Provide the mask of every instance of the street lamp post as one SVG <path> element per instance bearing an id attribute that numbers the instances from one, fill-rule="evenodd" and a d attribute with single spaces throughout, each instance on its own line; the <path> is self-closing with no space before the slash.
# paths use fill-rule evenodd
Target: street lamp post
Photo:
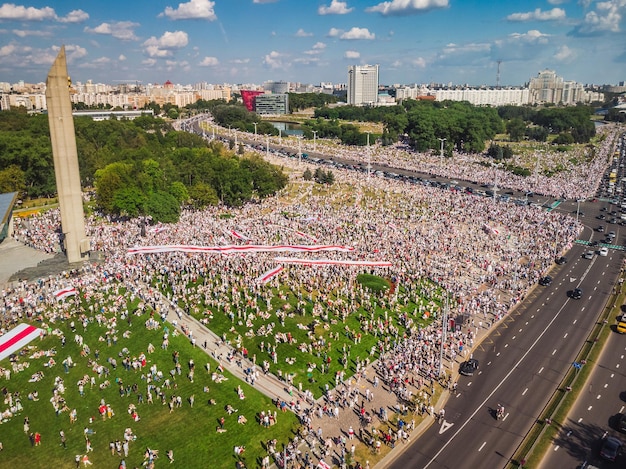
<path id="1" fill-rule="evenodd" d="M 279 128 L 278 131 L 279 129 L 279 145 L 282 145 L 282 129 Z"/>
<path id="2" fill-rule="evenodd" d="M 316 152 L 316 137 L 317 131 L 313 130 L 315 131 L 312 131 L 314 137 L 313 140 L 313 152 Z"/>
<path id="3" fill-rule="evenodd" d="M 301 164 L 302 154 L 302 136 L 298 136 L 298 151 L 299 165 Z"/>
<path id="4" fill-rule="evenodd" d="M 257 133 L 257 122 L 255 122 L 253 123 L 254 127 L 254 138 L 256 141 Z"/>
<path id="5" fill-rule="evenodd" d="M 228 133 L 230 137 L 231 135 L 231 125 L 229 123 L 228 127 L 229 131 Z"/>
<path id="6" fill-rule="evenodd" d="M 440 151 L 440 157 L 443 158 L 444 154 L 444 142 L 448 139 L 446 138 L 439 138 L 437 139 L 441 142 Z"/>
<path id="7" fill-rule="evenodd" d="M 367 153 L 368 157 L 367 172 L 367 176 L 368 180 L 370 178 L 371 168 L 371 159 L 370 140 L 370 131 L 367 131 Z"/>

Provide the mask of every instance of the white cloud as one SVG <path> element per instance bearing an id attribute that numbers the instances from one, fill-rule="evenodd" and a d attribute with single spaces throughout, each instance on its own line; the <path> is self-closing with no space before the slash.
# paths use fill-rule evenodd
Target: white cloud
<path id="1" fill-rule="evenodd" d="M 127 58 L 124 54 L 120 54 L 118 58 L 119 61 L 123 61 L 127 60 Z"/>
<path id="2" fill-rule="evenodd" d="M 330 37 L 338 37 L 343 31 L 334 27 L 330 29 L 327 35 Z"/>
<path id="3" fill-rule="evenodd" d="M 321 53 L 325 50 L 326 46 L 326 44 L 322 42 L 318 42 L 313 45 L 311 49 L 304 52 L 305 54 L 310 55 L 317 55 Z"/>
<path id="4" fill-rule="evenodd" d="M 238 64 L 247 64 L 251 61 L 250 60 L 249 58 L 245 58 L 243 59 L 234 59 L 230 61 L 231 63 Z"/>
<path id="5" fill-rule="evenodd" d="M 94 28 L 85 27 L 84 32 L 96 34 L 109 35 L 117 39 L 124 40 L 136 40 L 138 39 L 134 32 L 134 28 L 139 26 L 140 24 L 129 21 L 119 21 L 110 23 L 104 22 Z"/>
<path id="6" fill-rule="evenodd" d="M 211 67 L 219 65 L 219 60 L 215 57 L 206 56 L 199 64 L 201 66 L 207 67 Z"/>
<path id="7" fill-rule="evenodd" d="M 439 8 L 446 8 L 450 5 L 448 0 L 393 0 L 382 2 L 374 6 L 365 9 L 366 12 L 379 13 L 382 15 L 395 15 L 399 16 L 410 15 L 424 12 Z"/>
<path id="8" fill-rule="evenodd" d="M 542 33 L 537 30 L 530 30 L 525 33 L 513 33 L 509 35 L 510 41 L 518 42 L 536 44 L 547 44 L 550 36 L 549 34 Z"/>
<path id="9" fill-rule="evenodd" d="M 16 52 L 17 48 L 14 44 L 10 44 L 0 47 L 0 57 L 5 57 L 11 55 Z"/>
<path id="10" fill-rule="evenodd" d="M 85 21 L 89 18 L 89 14 L 82 10 L 78 9 L 79 10 L 74 10 L 69 13 L 64 17 L 57 18 L 59 22 L 66 23 L 77 23 Z"/>
<path id="11" fill-rule="evenodd" d="M 331 0 L 331 4 L 329 6 L 321 5 L 318 9 L 318 15 L 329 15 L 334 14 L 341 15 L 350 13 L 355 9 L 351 7 L 349 9 L 347 6 L 347 2 L 336 0 Z"/>
<path id="12" fill-rule="evenodd" d="M 369 32 L 368 28 L 364 28 L 352 27 L 349 31 L 345 32 L 340 35 L 340 39 L 347 40 L 358 40 L 360 39 L 371 40 L 375 39 L 375 34 Z"/>
<path id="13" fill-rule="evenodd" d="M 52 33 L 48 31 L 34 30 L 12 30 L 13 33 L 18 36 L 23 38 L 24 37 L 32 36 L 37 37 L 47 37 L 52 35 Z"/>
<path id="14" fill-rule="evenodd" d="M 150 59 L 145 59 L 141 62 L 142 64 L 150 67 L 155 65 L 157 62 L 157 60 L 152 58 L 148 58 Z"/>
<path id="15" fill-rule="evenodd" d="M 37 8 L 31 7 L 26 7 L 9 3 L 4 3 L 0 8 L 0 19 L 26 21 L 38 21 L 57 18 L 57 16 L 54 9 L 50 7 Z"/>
<path id="16" fill-rule="evenodd" d="M 576 59 L 576 53 L 566 45 L 562 45 L 554 55 L 554 60 L 561 62 L 570 62 Z"/>
<path id="17" fill-rule="evenodd" d="M 412 59 L 411 58 L 409 62 L 414 66 L 420 68 L 424 69 L 427 65 L 427 60 L 421 57 L 417 57 L 419 58 Z"/>
<path id="18" fill-rule="evenodd" d="M 85 63 L 81 65 L 81 68 L 91 68 L 95 69 L 100 68 L 100 67 L 109 65 L 111 63 L 111 59 L 107 57 L 101 57 L 89 62 Z"/>
<path id="19" fill-rule="evenodd" d="M 307 33 L 304 29 L 300 28 L 295 34 L 296 37 L 309 37 L 313 36 L 313 33 Z"/>
<path id="20" fill-rule="evenodd" d="M 175 9 L 169 6 L 165 8 L 164 12 L 159 15 L 160 17 L 165 16 L 173 20 L 192 19 L 204 19 L 209 21 L 213 21 L 217 19 L 217 17 L 214 11 L 215 2 L 208 0 L 191 0 L 186 3 L 179 3 L 177 8 Z"/>
<path id="21" fill-rule="evenodd" d="M 6 3 L 0 6 L 0 20 L 32 21 L 55 20 L 64 23 L 76 23 L 84 21 L 89 18 L 88 14 L 82 10 L 73 10 L 64 17 L 59 17 L 53 8 L 49 7 L 36 8 L 34 7 L 27 7 L 10 3 Z"/>
<path id="22" fill-rule="evenodd" d="M 253 0 L 254 5 L 255 4 L 259 4 L 274 3 L 279 0 Z"/>
<path id="23" fill-rule="evenodd" d="M 570 0 L 548 0 L 548 3 L 554 5 L 559 5 L 565 3 L 566 3 Z"/>
<path id="24" fill-rule="evenodd" d="M 513 22 L 538 21 L 547 21 L 562 20 L 566 18 L 566 13 L 564 9 L 558 8 L 554 8 L 550 10 L 542 11 L 539 7 L 533 11 L 521 13 L 515 13 L 508 15 L 506 19 Z"/>
<path id="25" fill-rule="evenodd" d="M 620 23 L 622 22 L 623 16 L 626 10 L 626 0 L 609 0 L 605 1 L 600 1 L 596 3 L 596 10 L 587 12 L 581 24 L 576 28 L 576 32 L 582 35 L 592 35 L 607 32 L 615 33 L 620 31 Z"/>
<path id="26" fill-rule="evenodd" d="M 266 54 L 263 60 L 263 64 L 267 66 L 272 69 L 282 69 L 286 67 L 282 59 L 283 56 L 284 55 L 276 51 L 273 51 L 268 54 Z"/>
<path id="27" fill-rule="evenodd" d="M 351 50 L 347 50 L 344 54 L 344 58 L 351 59 L 356 59 L 360 58 L 360 53 L 356 51 Z"/>
<path id="28" fill-rule="evenodd" d="M 65 46 L 67 61 L 71 62 L 76 59 L 84 57 L 87 55 L 86 49 L 80 46 L 70 44 Z M 53 46 L 52 48 L 57 54 L 60 49 L 61 48 L 57 46 Z"/>
<path id="29" fill-rule="evenodd" d="M 186 32 L 182 31 L 178 31 L 172 32 L 166 31 L 159 39 L 154 36 L 151 37 L 143 43 L 145 53 L 150 57 L 164 58 L 165 57 L 171 57 L 175 50 L 185 47 L 188 43 L 188 36 Z"/>

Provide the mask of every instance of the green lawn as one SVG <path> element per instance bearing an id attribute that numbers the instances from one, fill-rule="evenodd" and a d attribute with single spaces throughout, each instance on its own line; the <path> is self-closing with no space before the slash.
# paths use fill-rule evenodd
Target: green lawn
<path id="1" fill-rule="evenodd" d="M 91 438 L 94 451 L 89 456 L 95 467 L 116 467 L 122 457 L 110 454 L 109 443 L 117 439 L 123 441 L 124 430 L 130 427 L 137 438 L 130 445 L 127 467 L 141 466 L 146 448 L 158 449 L 161 461 L 167 463 L 166 452 L 173 449 L 175 462 L 172 467 L 195 467 L 232 468 L 235 464 L 234 445 L 246 445 L 245 458 L 250 467 L 257 467 L 261 458 L 266 455 L 265 441 L 276 438 L 280 448 L 298 428 L 296 415 L 278 412 L 277 424 L 267 428 L 260 427 L 255 418 L 261 410 L 276 409 L 271 400 L 227 373 L 228 380 L 221 383 L 213 382 L 205 367 L 208 363 L 213 373 L 218 365 L 199 348 L 193 348 L 185 337 L 171 334 L 169 350 L 161 349 L 164 328 L 149 330 L 144 326 L 150 314 L 132 314 L 130 322 L 118 319 L 115 328 L 116 343 L 98 340 L 106 337 L 108 320 L 113 317 L 111 300 L 103 299 L 95 309 L 103 309 L 101 326 L 96 319 L 96 315 L 87 313 L 88 325 L 84 328 L 77 312 L 73 312 L 66 321 L 48 324 L 52 329 L 64 334 L 67 340 L 63 347 L 59 335 L 50 335 L 43 340 L 36 339 L 17 356 L 17 363 L 30 366 L 20 372 L 12 373 L 9 381 L 0 376 L 1 386 L 21 400 L 23 411 L 1 423 L 0 438 L 5 448 L 0 454 L 0 467 L 58 468 L 75 467 L 75 455 L 85 453 L 84 427 L 89 427 L 96 432 Z M 171 389 L 164 389 L 167 398 L 165 406 L 154 392 L 152 404 L 147 403 L 147 383 L 145 377 L 153 364 L 164 373 L 163 381 L 153 383 L 161 388 L 174 366 L 173 351 L 178 351 L 183 374 L 174 378 Z M 65 387 L 64 398 L 68 409 L 57 416 L 50 401 L 56 380 L 61 379 Z M 122 365 L 122 356 L 139 357 L 142 352 L 146 355 L 146 367 L 137 371 L 126 371 Z M 22 427 L 26 416 L 30 421 L 30 431 L 41 433 L 42 446 L 32 447 Z M 101 399 L 110 404 L 115 414 L 111 419 L 102 420 L 98 410 Z M 85 375 L 97 377 L 95 386 L 86 385 L 83 398 L 79 393 L 77 383 Z M 55 350 L 55 366 L 44 366 L 50 357 L 31 358 L 36 352 Z M 172 395 L 181 396 L 183 404 L 171 413 L 167 404 Z M 81 357 L 81 349 L 74 339 L 76 333 L 82 335 L 90 351 Z M 100 377 L 93 371 L 94 363 L 108 367 L 110 375 Z M 195 361 L 195 375 L 193 384 L 187 377 L 189 359 Z M 135 422 L 127 411 L 130 403 L 136 405 L 140 420 Z M 66 373 L 62 363 L 69 355 L 76 364 Z M 45 377 L 39 382 L 28 382 L 36 371 L 43 371 Z M 225 433 L 216 433 L 220 417 L 225 417 Z M 59 433 L 61 429 L 67 434 L 67 450 L 62 447 Z M 77 421 L 71 425 L 69 414 L 70 409 L 77 409 Z M 229 403 L 239 411 L 230 416 L 224 409 Z M 236 391 L 239 384 L 247 397 L 240 401 Z M 248 423 L 244 425 L 236 423 L 239 414 L 247 417 Z M 39 401 L 28 400 L 28 394 L 36 391 L 39 395 Z M 128 395 L 120 396 L 120 386 L 131 387 Z M 12 369 L 8 358 L 0 362 L 0 367 Z M 152 354 L 146 353 L 150 342 L 156 348 Z M 71 332 L 69 324 L 72 319 L 76 325 L 76 332 Z M 188 402 L 192 394 L 195 398 L 193 409 Z M 115 370 L 110 363 L 111 358 L 118 362 Z M 143 395 L 144 403 L 138 403 L 139 393 Z M 99 389 L 106 380 L 110 387 Z M 8 408 L 6 401 L 0 409 L 4 411 Z M 209 399 L 214 399 L 215 405 L 209 405 Z M 127 330 L 131 336 L 123 338 Z M 99 359 L 94 353 L 99 349 Z"/>

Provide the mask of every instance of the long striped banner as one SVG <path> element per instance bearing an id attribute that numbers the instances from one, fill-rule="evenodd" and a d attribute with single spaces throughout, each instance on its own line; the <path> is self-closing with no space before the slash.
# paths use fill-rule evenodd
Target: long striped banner
<path id="1" fill-rule="evenodd" d="M 40 335 L 40 329 L 28 324 L 22 323 L 0 337 L 0 360 L 2 360 L 26 345 Z"/>
<path id="2" fill-rule="evenodd" d="M 274 268 L 267 271 L 263 274 L 256 280 L 260 282 L 260 283 L 265 284 L 270 281 L 273 277 L 277 275 L 283 270 L 283 266 L 279 266 Z"/>
<path id="3" fill-rule="evenodd" d="M 66 288 L 58 290 L 54 292 L 54 295 L 58 301 L 70 296 L 77 295 L 78 292 L 77 292 L 76 288 L 72 287 L 66 287 Z"/>
<path id="4" fill-rule="evenodd" d="M 152 246 L 134 247 L 127 250 L 127 255 L 138 254 L 144 254 L 174 252 L 198 253 L 219 254 L 246 253 L 271 252 L 311 252 L 330 251 L 349 252 L 354 250 L 354 247 L 335 245 L 241 245 L 207 246 L 175 245 L 162 245 L 160 246 Z"/>
<path id="5" fill-rule="evenodd" d="M 312 265 L 316 266 L 321 265 L 337 265 L 356 266 L 379 267 L 391 267 L 393 263 L 386 261 L 362 261 L 344 260 L 322 259 L 290 258 L 292 257 L 277 257 L 273 260 L 278 263 L 291 264 Z"/>

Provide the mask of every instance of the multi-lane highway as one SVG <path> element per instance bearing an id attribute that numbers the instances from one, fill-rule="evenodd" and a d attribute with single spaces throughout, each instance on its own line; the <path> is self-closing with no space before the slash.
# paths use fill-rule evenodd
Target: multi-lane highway
<path id="1" fill-rule="evenodd" d="M 479 373 L 472 377 L 460 377 L 458 391 L 447 401 L 445 422 L 433 426 L 393 463 L 393 467 L 447 468 L 474 467 L 501 467 L 505 466 L 569 368 L 594 324 L 610 293 L 619 272 L 620 261 L 611 256 L 603 257 L 596 255 L 590 260 L 581 258 L 586 247 L 574 246 L 570 253 L 571 261 L 553 270 L 554 283 L 547 287 L 537 287 L 515 312 L 509 315 L 476 350 L 474 355 L 482 364 Z M 497 422 L 492 412 L 498 404 L 505 406 L 505 417 Z M 576 287 L 583 288 L 583 297 L 579 300 L 571 299 L 567 293 Z"/>

